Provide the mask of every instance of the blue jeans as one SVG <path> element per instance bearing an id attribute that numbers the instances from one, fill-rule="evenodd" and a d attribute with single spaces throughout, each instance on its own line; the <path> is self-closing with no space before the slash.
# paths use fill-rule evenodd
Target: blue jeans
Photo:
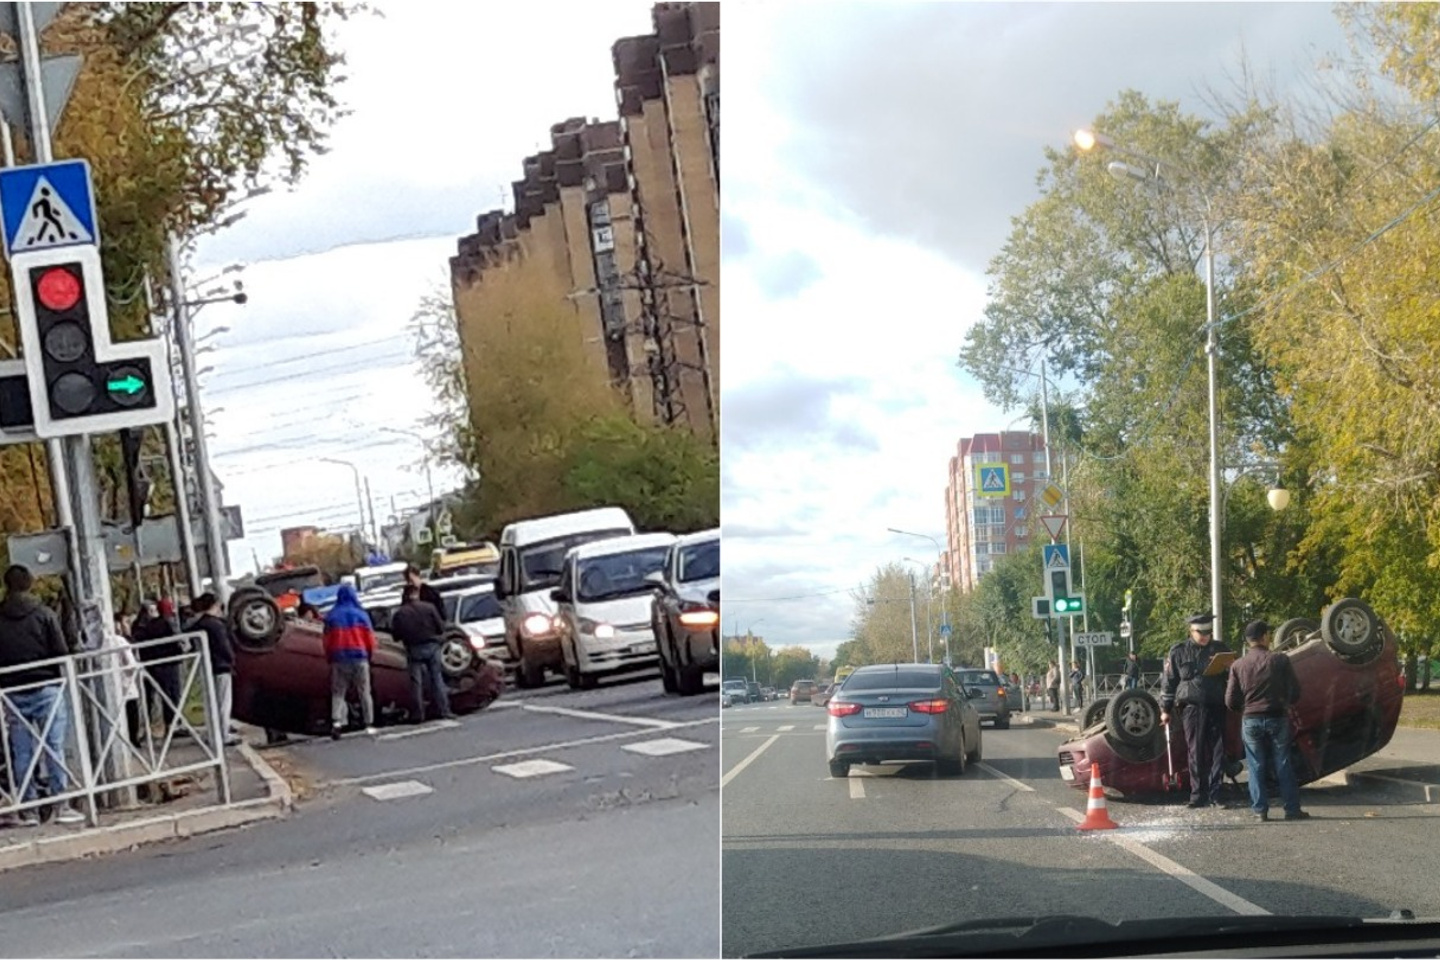
<path id="1" fill-rule="evenodd" d="M 12 776 L 15 786 L 19 787 L 33 761 L 37 747 L 35 735 L 26 725 L 25 721 L 38 732 L 45 735 L 45 754 L 26 784 L 22 802 L 35 801 L 38 792 L 36 780 L 42 768 L 46 771 L 48 791 L 51 795 L 64 793 L 68 788 L 64 762 L 68 715 L 67 704 L 60 696 L 62 688 L 58 682 L 41 688 L 6 694 L 10 707 L 7 718 L 13 752 Z M 47 735 L 45 725 L 53 713 L 54 718 Z"/>
<path id="2" fill-rule="evenodd" d="M 1245 749 L 1252 809 L 1257 813 L 1268 812 L 1268 776 L 1273 772 L 1287 814 L 1300 813 L 1299 789 L 1292 763 L 1292 731 L 1288 716 L 1248 716 L 1243 719 L 1242 734 Z"/>
<path id="3" fill-rule="evenodd" d="M 447 717 L 452 714 L 440 660 L 440 644 L 432 643 L 407 648 L 407 662 L 416 710 L 415 718 L 417 723 L 423 721 L 426 713 L 426 686 L 430 695 L 432 705 L 438 709 L 440 715 Z"/>

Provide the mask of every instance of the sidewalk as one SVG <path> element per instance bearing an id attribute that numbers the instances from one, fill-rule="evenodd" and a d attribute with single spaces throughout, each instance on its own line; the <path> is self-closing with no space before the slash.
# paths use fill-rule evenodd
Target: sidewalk
<path id="1" fill-rule="evenodd" d="M 45 863 L 83 858 L 122 851 L 145 844 L 242 826 L 254 822 L 286 816 L 294 803 L 290 787 L 248 743 L 226 749 L 232 801 L 229 805 L 219 805 L 212 774 L 201 774 L 196 780 L 178 783 L 173 799 L 121 809 L 100 810 L 98 827 L 59 825 L 49 821 L 37 827 L 0 827 L 0 871 Z"/>

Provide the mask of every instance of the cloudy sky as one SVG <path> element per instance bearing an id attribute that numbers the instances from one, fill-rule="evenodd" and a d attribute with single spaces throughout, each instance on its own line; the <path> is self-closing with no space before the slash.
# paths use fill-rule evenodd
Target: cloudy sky
<path id="1" fill-rule="evenodd" d="M 228 326 L 209 340 L 200 358 L 203 405 L 212 427 L 212 462 L 230 503 L 242 506 L 248 538 L 229 544 L 233 568 L 241 573 L 280 554 L 279 529 L 307 523 L 340 528 L 358 522 L 354 471 L 321 458 L 352 461 L 369 481 L 377 521 L 428 498 L 419 440 L 388 431 L 416 431 L 430 399 L 413 366 L 407 324 L 421 296 L 438 288 L 448 292 L 448 261 L 458 237 L 471 231 L 477 214 L 509 202 L 509 184 L 520 177 L 523 157 L 549 146 L 549 126 L 570 117 L 615 118 L 611 44 L 621 37 L 651 32 L 650 2 L 621 0 L 563 6 L 563 16 L 543 17 L 527 4 L 403 4 L 381 1 L 382 18 L 363 16 L 343 26 L 339 41 L 348 58 L 341 97 L 354 112 L 336 128 L 329 153 L 319 158 L 298 189 L 253 199 L 239 224 L 197 243 L 189 263 L 198 281 L 239 263 L 249 303 L 205 305 L 194 318 L 198 337 Z M 438 493 L 459 478 L 437 470 L 432 479 Z M 192 296 L 214 289 L 202 283 Z"/>
<path id="2" fill-rule="evenodd" d="M 965 334 L 985 306 L 984 269 L 1009 234 L 1010 220 L 1038 197 L 1034 183 L 1046 146 L 1061 148 L 1127 87 L 1203 114 L 1206 87 L 1225 87 L 1246 57 L 1278 90 L 1299 89 L 1323 52 L 1344 52 L 1344 35 L 1328 4 L 1150 3 L 1083 4 L 826 4 L 822 17 L 815 5 L 743 3 L 725 7 L 726 112 L 723 275 L 725 279 L 723 437 L 726 633 L 753 629 L 773 645 L 804 644 L 826 657 L 849 633 L 854 604 L 849 594 L 886 562 L 936 558 L 927 540 L 886 533 L 891 526 L 944 540 L 946 468 L 960 437 L 1007 428 L 1020 416 L 994 407 L 954 363 Z"/>

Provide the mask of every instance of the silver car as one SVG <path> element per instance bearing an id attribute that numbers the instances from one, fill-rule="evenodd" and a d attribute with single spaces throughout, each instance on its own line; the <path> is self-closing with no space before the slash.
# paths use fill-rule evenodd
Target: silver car
<path id="1" fill-rule="evenodd" d="M 967 763 L 982 759 L 980 715 L 950 670 L 941 664 L 891 664 L 859 667 L 832 695 L 826 708 L 829 715 L 826 740 L 827 756 L 831 777 L 845 778 L 853 764 L 875 764 L 891 761 L 933 762 L 941 773 L 964 774 Z"/>
<path id="2" fill-rule="evenodd" d="M 1019 708 L 1020 691 L 993 670 L 973 669 L 956 670 L 956 678 L 978 710 L 982 719 L 992 721 L 997 729 L 1009 729 L 1012 711 Z"/>

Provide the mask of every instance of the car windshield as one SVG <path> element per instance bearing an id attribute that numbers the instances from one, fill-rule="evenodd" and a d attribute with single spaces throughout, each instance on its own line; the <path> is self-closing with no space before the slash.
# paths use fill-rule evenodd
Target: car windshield
<path id="1" fill-rule="evenodd" d="M 970 670 L 957 673 L 957 679 L 963 685 L 983 685 L 1000 686 L 1001 682 L 998 676 L 992 671 Z"/>
<path id="2" fill-rule="evenodd" d="M 650 592 L 651 587 L 646 578 L 651 574 L 663 570 L 668 551 L 668 545 L 633 551 L 583 558 L 578 561 L 576 599 L 582 602 L 596 602 Z"/>
<path id="3" fill-rule="evenodd" d="M 582 532 L 528 546 L 519 550 L 522 575 L 522 591 L 534 591 L 554 588 L 559 582 L 565 556 L 573 547 L 599 540 L 631 535 L 629 530 L 607 530 Z"/>
<path id="4" fill-rule="evenodd" d="M 907 668 L 902 666 L 897 669 L 885 669 L 870 671 L 858 671 L 846 679 L 843 690 L 847 693 L 890 689 L 903 690 L 939 688 L 940 684 L 940 675 L 938 671 Z"/>
<path id="5" fill-rule="evenodd" d="M 502 617 L 502 611 L 492 591 L 487 590 L 482 592 L 460 598 L 458 613 L 452 617 L 457 623 L 470 623 Z"/>
<path id="6" fill-rule="evenodd" d="M 702 543 L 685 546 L 679 552 L 677 578 L 680 583 L 687 583 L 718 578 L 720 569 L 720 540 L 711 540 Z"/>
<path id="7" fill-rule="evenodd" d="M 356 587 L 357 593 L 370 593 L 402 586 L 405 581 L 405 575 L 403 570 L 399 571 L 358 575 Z"/>

